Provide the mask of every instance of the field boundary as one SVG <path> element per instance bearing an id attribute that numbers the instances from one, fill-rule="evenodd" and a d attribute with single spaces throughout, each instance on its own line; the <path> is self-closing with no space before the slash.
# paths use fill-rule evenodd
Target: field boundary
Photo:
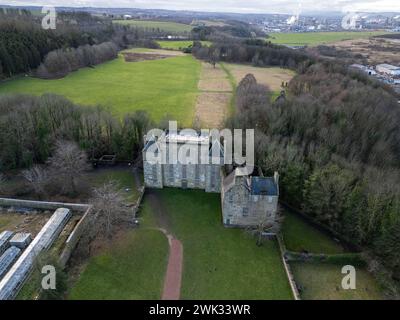
<path id="1" fill-rule="evenodd" d="M 230 109 L 229 111 L 231 116 L 233 116 L 235 114 L 236 108 L 235 109 L 236 103 L 237 83 L 234 77 L 230 71 L 226 66 L 225 64 L 221 62 L 220 65 L 222 70 L 226 73 L 232 88 L 232 94 L 230 104 Z"/>
<path id="2" fill-rule="evenodd" d="M 282 236 L 283 235 L 279 234 L 276 237 L 278 243 L 281 259 L 283 263 L 286 275 L 288 279 L 292 293 L 293 296 L 295 300 L 301 300 L 300 294 L 298 290 L 297 285 L 289 264 L 286 260 L 285 255 L 287 250 Z"/>

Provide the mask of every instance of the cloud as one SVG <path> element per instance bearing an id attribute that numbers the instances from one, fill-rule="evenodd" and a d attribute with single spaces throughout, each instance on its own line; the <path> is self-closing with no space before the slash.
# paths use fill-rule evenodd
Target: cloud
<path id="1" fill-rule="evenodd" d="M 400 2 L 397 0 L 332 0 L 328 1 L 318 0 L 222 0 L 114 0 L 112 1 L 106 0 L 14 0 L 6 1 L 0 0 L 0 4 L 17 5 L 36 5 L 40 6 L 47 5 L 81 7 L 104 7 L 141 8 L 162 9 L 219 12 L 258 13 L 282 13 L 295 14 L 299 11 L 303 12 L 316 11 L 340 11 L 347 12 L 352 11 L 375 12 L 400 12 Z"/>

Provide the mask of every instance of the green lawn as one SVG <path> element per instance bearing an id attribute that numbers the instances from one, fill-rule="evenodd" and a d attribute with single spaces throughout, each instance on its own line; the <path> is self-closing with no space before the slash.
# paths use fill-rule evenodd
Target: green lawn
<path id="1" fill-rule="evenodd" d="M 193 45 L 193 41 L 186 41 L 182 40 L 184 41 L 157 41 L 158 44 L 164 49 L 181 50 L 190 46 Z M 202 45 L 205 46 L 210 46 L 211 44 L 211 42 L 207 41 L 201 41 Z"/>
<path id="2" fill-rule="evenodd" d="M 285 211 L 285 218 L 282 231 L 287 250 L 298 252 L 305 250 L 312 253 L 338 254 L 344 252 L 344 248 L 328 236 L 315 228 L 296 215 L 286 210 Z"/>
<path id="3" fill-rule="evenodd" d="M 364 31 L 362 32 L 319 32 L 297 33 L 270 33 L 270 38 L 266 39 L 277 44 L 283 44 L 295 46 L 304 46 L 302 45 L 315 46 L 345 40 L 357 39 L 368 38 L 372 36 L 382 35 L 388 32 L 377 31 L 371 32 Z"/>
<path id="4" fill-rule="evenodd" d="M 365 270 L 361 268 L 356 268 L 356 290 L 344 290 L 341 284 L 344 276 L 341 272 L 342 266 L 326 264 L 312 263 L 302 263 L 296 262 L 291 264 L 291 268 L 297 283 L 301 288 L 301 298 L 305 300 L 376 300 L 383 299 L 381 289 L 374 278 Z"/>
<path id="5" fill-rule="evenodd" d="M 105 299 L 110 300 L 157 300 L 161 298 L 165 271 L 168 257 L 168 240 L 161 232 L 153 230 L 133 230 L 120 239 L 115 243 L 106 251 L 90 260 L 88 265 L 71 291 L 69 295 L 69 299 L 74 300 L 101 300 Z"/>
<path id="6" fill-rule="evenodd" d="M 241 229 L 227 229 L 223 227 L 221 219 L 220 194 L 210 194 L 200 191 L 193 191 L 174 189 L 165 189 L 157 192 L 161 201 L 161 206 L 165 212 L 168 227 L 178 239 L 182 241 L 184 249 L 184 270 L 181 294 L 182 299 L 292 299 L 291 292 L 280 258 L 277 243 L 273 241 L 265 243 L 263 247 L 257 247 L 254 239 L 249 238 Z M 144 226 L 154 226 L 159 219 L 150 208 L 149 198 L 147 196 L 144 201 L 144 209 L 142 215 Z"/>
<path id="7" fill-rule="evenodd" d="M 129 25 L 137 27 L 156 29 L 159 29 L 163 31 L 174 33 L 189 33 L 194 28 L 190 25 L 173 22 L 156 21 L 148 20 L 114 20 L 114 23 L 116 23 L 125 25 Z"/>
<path id="8" fill-rule="evenodd" d="M 94 68 L 86 68 L 72 73 L 63 79 L 53 80 L 45 80 L 28 77 L 5 82 L 0 84 L 0 94 L 15 93 L 24 93 L 38 95 L 46 93 L 52 93 L 63 95 L 75 102 L 86 105 L 95 105 L 99 104 L 109 107 L 114 114 L 122 117 L 124 114 L 138 110 L 146 110 L 156 122 L 167 115 L 171 115 L 177 120 L 187 126 L 192 124 L 196 97 L 198 91 L 197 87 L 201 66 L 191 55 L 180 57 L 174 57 L 166 59 L 153 61 L 133 62 L 128 63 L 121 57 L 115 60 L 99 65 Z"/>
<path id="9" fill-rule="evenodd" d="M 94 188 L 98 187 L 111 180 L 117 182 L 118 186 L 126 196 L 127 201 L 132 202 L 137 200 L 139 196 L 139 192 L 138 187 L 135 182 L 134 176 L 131 169 L 119 168 L 106 168 L 104 169 L 97 169 L 89 173 L 87 177 L 90 187 Z"/>

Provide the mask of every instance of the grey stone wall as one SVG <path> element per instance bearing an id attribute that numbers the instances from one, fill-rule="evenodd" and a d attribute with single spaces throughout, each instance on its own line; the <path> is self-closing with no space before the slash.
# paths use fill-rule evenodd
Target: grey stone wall
<path id="1" fill-rule="evenodd" d="M 144 178 L 145 185 L 146 187 L 155 188 L 163 188 L 163 183 L 162 168 L 160 164 L 150 164 L 149 162 L 145 161 L 143 162 Z"/>
<path id="2" fill-rule="evenodd" d="M 257 225 L 266 219 L 274 220 L 277 212 L 278 204 L 278 196 L 257 196 L 251 195 L 249 189 L 245 188 L 243 177 L 237 177 L 235 186 L 226 192 L 222 192 L 222 199 L 223 221 L 226 226 L 248 226 Z"/>
<path id="3" fill-rule="evenodd" d="M 246 213 L 246 208 L 248 209 L 249 190 L 245 186 L 243 177 L 236 177 L 236 184 L 229 190 L 225 193 L 223 193 L 222 207 L 223 213 L 223 221 L 225 225 L 241 225 L 243 218 L 243 214 Z"/>
<path id="4" fill-rule="evenodd" d="M 205 188 L 206 192 L 213 193 L 220 193 L 221 191 L 222 171 L 221 173 L 222 167 L 218 165 L 206 165 L 205 167 L 206 175 L 205 180 L 206 180 L 205 184 Z"/>
<path id="5" fill-rule="evenodd" d="M 144 181 L 146 187 L 155 188 L 171 187 L 193 189 L 200 189 L 212 193 L 221 193 L 221 171 L 222 165 L 215 165 L 201 164 L 200 158 L 201 156 L 199 151 L 198 164 L 183 164 L 179 163 L 175 164 L 150 164 L 145 158 L 145 154 L 143 154 Z M 165 145 L 166 150 L 167 162 L 169 153 L 168 145 Z"/>

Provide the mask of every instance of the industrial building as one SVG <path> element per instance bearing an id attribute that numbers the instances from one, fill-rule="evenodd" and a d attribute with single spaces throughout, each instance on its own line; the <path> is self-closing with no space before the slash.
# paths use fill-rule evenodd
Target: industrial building
<path id="1" fill-rule="evenodd" d="M 359 64 L 354 64 L 349 67 L 356 70 L 359 70 L 371 76 L 377 74 L 377 72 L 371 67 Z"/>
<path id="2" fill-rule="evenodd" d="M 376 66 L 376 70 L 380 73 L 381 73 L 393 76 L 400 76 L 400 67 L 388 64 L 380 64 Z"/>

